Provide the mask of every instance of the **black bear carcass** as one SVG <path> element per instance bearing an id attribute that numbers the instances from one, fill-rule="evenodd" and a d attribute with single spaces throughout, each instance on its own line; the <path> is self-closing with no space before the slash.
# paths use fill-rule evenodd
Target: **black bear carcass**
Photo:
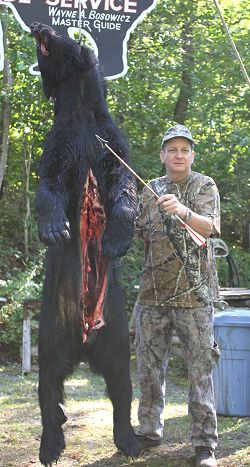
<path id="1" fill-rule="evenodd" d="M 46 258 L 46 271 L 40 320 L 39 343 L 39 397 L 43 428 L 40 450 L 40 462 L 46 466 L 57 460 L 65 446 L 62 424 L 67 420 L 62 409 L 63 399 L 63 382 L 81 360 L 87 360 L 93 370 L 103 375 L 106 382 L 108 393 L 113 405 L 114 441 L 117 447 L 127 455 L 136 456 L 139 452 L 139 443 L 130 424 L 131 388 L 129 369 L 129 347 L 127 321 L 124 311 L 123 298 L 116 275 L 115 259 L 125 254 L 131 243 L 136 202 L 136 186 L 132 175 L 97 141 L 96 134 L 109 141 L 110 146 L 125 160 L 129 161 L 128 150 L 107 109 L 104 84 L 97 59 L 89 48 L 57 33 L 48 26 L 36 22 L 31 25 L 31 31 L 36 40 L 39 66 L 46 96 L 54 101 L 55 115 L 53 127 L 47 136 L 39 170 L 39 183 L 36 199 L 39 238 L 48 246 Z"/>

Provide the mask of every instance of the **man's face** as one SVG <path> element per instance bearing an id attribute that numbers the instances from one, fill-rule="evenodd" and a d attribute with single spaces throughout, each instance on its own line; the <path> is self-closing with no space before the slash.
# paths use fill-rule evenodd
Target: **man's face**
<path id="1" fill-rule="evenodd" d="M 190 173 L 191 168 L 194 158 L 194 153 L 192 149 L 190 141 L 185 138 L 181 137 L 177 137 L 169 140 L 165 145 L 164 149 L 161 151 L 160 156 L 161 162 L 165 165 L 168 175 L 171 177 L 183 178 Z"/>

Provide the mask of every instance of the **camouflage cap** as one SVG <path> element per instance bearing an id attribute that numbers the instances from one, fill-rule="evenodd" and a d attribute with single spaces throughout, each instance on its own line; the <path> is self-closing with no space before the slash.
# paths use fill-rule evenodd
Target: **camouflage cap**
<path id="1" fill-rule="evenodd" d="M 183 137 L 187 139 L 194 145 L 194 141 L 190 132 L 187 127 L 186 127 L 182 125 L 178 124 L 168 129 L 165 133 L 163 137 L 161 147 L 163 147 L 164 143 L 169 140 L 176 137 Z"/>

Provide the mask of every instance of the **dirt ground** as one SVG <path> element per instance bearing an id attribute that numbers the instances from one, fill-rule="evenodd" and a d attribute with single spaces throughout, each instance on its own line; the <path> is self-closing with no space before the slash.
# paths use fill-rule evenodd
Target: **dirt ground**
<path id="1" fill-rule="evenodd" d="M 112 466 L 161 467 L 183 467 L 195 465 L 192 449 L 189 440 L 189 419 L 187 413 L 187 382 L 177 365 L 172 364 L 167 378 L 167 396 L 165 412 L 165 420 L 164 445 L 146 452 L 140 457 L 136 459 L 128 459 L 116 450 L 112 440 L 112 410 L 111 405 L 105 394 L 105 386 L 102 379 L 90 373 L 87 365 L 81 364 L 72 377 L 66 384 L 66 411 L 68 420 L 65 426 L 66 449 L 58 463 L 58 467 L 81 467 L 85 466 L 94 467 Z M 22 376 L 19 364 L 0 368 L 0 467 L 36 467 L 40 466 L 38 458 L 39 442 L 41 431 L 40 417 L 37 399 L 37 367 L 30 375 Z M 219 467 L 233 467 L 250 466 L 250 418 L 219 417 L 219 444 L 216 454 Z M 135 428 L 138 424 L 137 416 L 138 398 L 139 393 L 134 362 L 132 362 L 132 378 L 134 393 L 134 397 L 132 409 L 132 422 Z"/>

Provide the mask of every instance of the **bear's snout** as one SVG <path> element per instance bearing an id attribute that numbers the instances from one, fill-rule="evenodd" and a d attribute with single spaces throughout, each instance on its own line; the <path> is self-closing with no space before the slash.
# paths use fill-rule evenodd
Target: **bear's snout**
<path id="1" fill-rule="evenodd" d="M 30 31 L 33 33 L 37 30 L 40 25 L 40 23 L 36 21 L 34 21 L 30 26 Z"/>

